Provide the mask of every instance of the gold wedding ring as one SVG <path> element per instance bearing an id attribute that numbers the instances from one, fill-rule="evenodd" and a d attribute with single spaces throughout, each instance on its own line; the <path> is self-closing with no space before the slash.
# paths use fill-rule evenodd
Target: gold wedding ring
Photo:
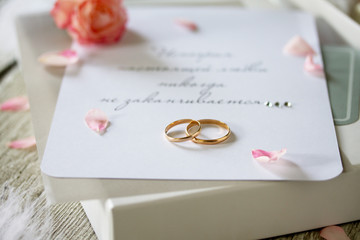
<path id="1" fill-rule="evenodd" d="M 168 140 L 172 142 L 181 142 L 189 140 L 191 140 L 200 134 L 201 127 L 200 122 L 192 119 L 180 119 L 182 120 L 178 120 L 171 123 L 165 128 L 165 135 Z M 185 137 L 176 138 L 168 135 L 168 133 L 170 129 L 176 126 L 185 123 L 189 123 L 185 131 L 186 135 Z M 193 128 L 195 128 L 195 129 L 194 133 L 191 133 L 190 135 L 189 130 Z"/>
<path id="2" fill-rule="evenodd" d="M 196 137 L 196 136 L 191 139 L 194 143 L 200 144 L 211 145 L 220 143 L 224 141 L 230 137 L 231 131 L 229 127 L 226 123 L 217 120 L 211 119 L 202 119 L 197 121 L 202 125 L 216 125 L 221 127 L 227 130 L 227 133 L 223 136 L 219 138 L 213 139 L 201 139 Z M 190 124 L 189 124 L 186 129 L 186 133 L 188 136 L 188 129 L 189 131 L 191 127 Z"/>

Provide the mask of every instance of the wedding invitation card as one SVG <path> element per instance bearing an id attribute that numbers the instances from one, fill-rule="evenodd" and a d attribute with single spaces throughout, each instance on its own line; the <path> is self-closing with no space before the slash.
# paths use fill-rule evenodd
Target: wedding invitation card
<path id="1" fill-rule="evenodd" d="M 284 55 L 281 48 L 294 36 L 298 35 L 305 39 L 317 53 L 313 60 L 321 64 L 322 60 L 315 22 L 312 16 L 302 12 L 255 10 L 225 7 L 151 7 L 151 8 L 128 8 L 129 20 L 126 33 L 118 44 L 107 46 L 80 46 L 74 43 L 73 48 L 81 56 L 81 63 L 68 68 L 63 80 L 51 129 L 41 167 L 44 173 L 53 177 L 180 180 L 323 180 L 333 178 L 343 171 L 337 143 L 325 79 L 304 73 L 304 58 Z M 200 145 L 189 141 L 176 143 L 168 141 L 164 135 L 165 126 L 178 119 L 215 119 L 226 123 L 232 131 L 229 139 L 216 145 Z M 110 124 L 105 133 L 100 135 L 90 130 L 84 120 L 86 113 L 93 108 L 101 109 L 108 116 Z M 251 153 L 252 149 L 277 150 L 287 148 L 287 153 L 277 161 L 263 163 L 253 159 Z M 197 25 L 197 30 L 193 31 L 177 23 L 176 19 L 184 19 Z M 211 129 L 213 134 L 223 134 Z"/>

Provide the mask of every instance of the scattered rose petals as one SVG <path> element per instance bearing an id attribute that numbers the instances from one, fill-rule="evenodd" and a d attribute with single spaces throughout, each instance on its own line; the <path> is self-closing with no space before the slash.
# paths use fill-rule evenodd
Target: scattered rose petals
<path id="1" fill-rule="evenodd" d="M 323 228 L 320 232 L 320 236 L 325 239 L 328 240 L 350 240 L 350 239 L 346 234 L 342 228 L 338 226 L 328 226 L 330 227 Z"/>
<path id="2" fill-rule="evenodd" d="M 7 143 L 7 145 L 9 148 L 18 149 L 23 149 L 30 148 L 36 145 L 36 141 L 34 136 L 32 136 L 27 138 L 21 139 Z"/>
<path id="3" fill-rule="evenodd" d="M 284 46 L 283 51 L 286 54 L 298 56 L 306 56 L 310 54 L 311 55 L 315 55 L 316 53 L 313 49 L 304 39 L 299 36 L 294 36 L 294 37 L 290 39 L 288 43 Z"/>
<path id="4" fill-rule="evenodd" d="M 28 98 L 23 96 L 18 96 L 20 97 L 15 97 L 7 100 L 0 105 L 0 110 L 3 111 L 13 111 L 28 110 L 30 107 L 29 103 Z"/>
<path id="5" fill-rule="evenodd" d="M 177 24 L 180 26 L 184 27 L 191 31 L 197 31 L 198 29 L 198 28 L 197 24 L 189 20 L 183 19 L 176 19 L 175 22 Z"/>
<path id="6" fill-rule="evenodd" d="M 313 59 L 313 55 L 308 55 L 305 60 L 304 66 L 304 70 L 310 74 L 317 77 L 324 77 L 325 74 L 324 73 L 323 67 L 319 64 L 314 63 Z"/>
<path id="7" fill-rule="evenodd" d="M 253 150 L 252 149 L 252 154 L 253 158 L 261 162 L 265 162 L 276 161 L 282 157 L 286 152 L 286 149 L 284 148 L 279 151 L 267 151 L 259 149 Z"/>
<path id="8" fill-rule="evenodd" d="M 85 118 L 85 122 L 86 122 L 88 127 L 94 131 L 100 134 L 103 134 L 105 131 L 108 125 L 108 119 L 106 115 L 102 110 L 98 109 L 92 109 L 86 114 Z"/>
<path id="9" fill-rule="evenodd" d="M 65 49 L 67 50 L 59 51 L 54 51 L 45 53 L 40 56 L 38 60 L 42 63 L 47 66 L 61 67 L 65 67 L 65 66 L 77 63 L 80 60 L 76 51 L 69 49 Z"/>

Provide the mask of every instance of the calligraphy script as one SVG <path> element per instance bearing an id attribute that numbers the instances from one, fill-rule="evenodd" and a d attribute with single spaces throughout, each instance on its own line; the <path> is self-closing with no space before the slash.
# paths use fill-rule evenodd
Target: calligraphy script
<path id="1" fill-rule="evenodd" d="M 193 51 L 179 50 L 175 48 L 152 46 L 149 48 L 154 58 L 163 60 L 166 62 L 176 59 L 180 59 L 189 65 L 177 66 L 158 64 L 152 64 L 150 63 L 142 65 L 138 64 L 137 66 L 131 65 L 130 66 L 124 65 L 118 66 L 118 70 L 132 72 L 165 72 L 188 73 L 210 73 L 214 72 L 225 73 L 267 73 L 267 69 L 262 61 L 256 61 L 230 66 L 228 62 L 227 65 L 223 65 L 224 60 L 229 60 L 235 57 L 229 52 L 224 52 L 211 50 L 201 51 Z M 210 64 L 209 61 L 216 61 L 216 64 Z"/>
<path id="2" fill-rule="evenodd" d="M 124 72 L 139 72 L 158 73 L 187 73 L 192 75 L 175 82 L 160 78 L 160 82 L 155 83 L 155 89 L 142 97 L 129 98 L 125 99 L 103 97 L 100 102 L 115 104 L 114 110 L 118 111 L 123 109 L 131 104 L 203 104 L 222 105 L 261 104 L 259 100 L 241 99 L 227 99 L 220 97 L 214 97 L 214 90 L 227 87 L 220 81 L 211 82 L 199 79 L 200 74 L 212 74 L 210 73 L 224 74 L 228 73 L 237 74 L 245 73 L 252 74 L 263 74 L 269 72 L 264 63 L 260 60 L 247 63 L 238 63 L 238 61 L 234 61 L 235 56 L 230 52 L 213 50 L 201 50 L 197 51 L 179 50 L 173 47 L 156 46 L 152 45 L 148 48 L 153 58 L 161 60 L 154 64 L 153 62 L 143 64 L 123 65 L 117 67 L 118 70 Z M 199 89 L 198 94 L 191 97 L 163 97 L 162 92 L 169 88 L 174 89 L 188 88 Z M 181 64 L 175 63 L 174 65 L 174 60 L 181 60 Z M 166 62 L 166 64 L 159 64 L 158 62 Z M 226 60 L 231 60 L 232 65 Z"/>
<path id="3" fill-rule="evenodd" d="M 248 105 L 253 104 L 259 105 L 262 102 L 258 100 L 242 99 L 235 99 L 213 98 L 212 96 L 213 92 L 212 91 L 217 88 L 223 88 L 226 86 L 222 83 L 218 82 L 201 82 L 197 81 L 195 76 L 191 76 L 177 83 L 161 82 L 158 85 L 159 90 L 152 92 L 146 96 L 142 98 L 130 98 L 123 100 L 116 98 L 102 98 L 100 101 L 104 103 L 109 103 L 116 104 L 115 111 L 121 110 L 131 104 L 201 104 L 224 105 L 240 105 L 244 104 Z M 199 88 L 198 96 L 196 96 L 193 98 L 161 98 L 161 90 L 165 88 Z"/>
<path id="4" fill-rule="evenodd" d="M 209 73 L 213 72 L 224 73 L 266 73 L 267 69 L 262 65 L 264 64 L 260 61 L 255 62 L 241 66 L 233 66 L 229 67 L 225 66 L 221 66 L 215 67 L 211 65 L 195 66 L 177 66 L 155 65 L 129 66 L 119 66 L 118 69 L 123 71 L 134 72 L 167 72 L 190 73 Z"/>
<path id="5" fill-rule="evenodd" d="M 197 62 L 201 62 L 205 60 L 211 59 L 228 58 L 232 58 L 233 56 L 230 52 L 226 52 L 226 51 L 223 52 L 211 50 L 203 51 L 191 51 L 177 50 L 176 48 L 172 48 L 161 46 L 151 46 L 150 49 L 154 55 L 158 58 L 163 58 L 167 59 L 176 58 L 182 58 L 193 59 Z"/>

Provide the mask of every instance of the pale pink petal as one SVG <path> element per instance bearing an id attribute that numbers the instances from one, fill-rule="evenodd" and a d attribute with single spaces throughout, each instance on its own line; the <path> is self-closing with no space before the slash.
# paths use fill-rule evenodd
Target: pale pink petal
<path id="1" fill-rule="evenodd" d="M 186 28 L 191 31 L 197 31 L 198 29 L 198 28 L 197 24 L 189 20 L 185 19 L 177 19 L 176 18 L 175 23 L 181 26 Z"/>
<path id="2" fill-rule="evenodd" d="M 77 63 L 79 59 L 77 52 L 73 50 L 67 49 L 68 50 L 47 52 L 41 55 L 38 60 L 42 63 L 47 66 L 61 67 L 65 67 L 65 66 Z"/>
<path id="3" fill-rule="evenodd" d="M 323 238 L 327 240 L 350 240 L 350 239 L 346 234 L 342 228 L 338 226 L 330 226 L 321 230 L 320 235 Z"/>
<path id="4" fill-rule="evenodd" d="M 13 111 L 28 110 L 30 107 L 29 103 L 28 98 L 23 96 L 18 96 L 20 97 L 15 97 L 7 100 L 0 105 L 1 112 L 2 111 Z"/>
<path id="5" fill-rule="evenodd" d="M 286 152 L 287 150 L 284 148 L 279 151 L 267 151 L 259 149 L 252 150 L 252 154 L 253 158 L 259 161 L 263 162 L 267 162 L 276 161 L 280 159 Z"/>
<path id="6" fill-rule="evenodd" d="M 68 58 L 72 58 L 77 57 L 77 52 L 73 50 L 69 49 L 67 49 L 65 50 L 61 52 L 60 51 L 60 55 L 61 55 Z"/>
<path id="7" fill-rule="evenodd" d="M 310 74 L 317 77 L 324 77 L 325 74 L 324 73 L 323 67 L 319 64 L 314 63 L 313 59 L 313 55 L 308 55 L 305 60 L 304 65 L 304 70 Z"/>
<path id="8" fill-rule="evenodd" d="M 313 49 L 304 39 L 299 36 L 294 36 L 294 37 L 290 39 L 288 43 L 284 46 L 283 51 L 286 54 L 298 56 L 306 56 L 310 54 L 313 55 L 317 54 L 316 53 Z"/>
<path id="9" fill-rule="evenodd" d="M 29 137 L 24 139 L 21 139 L 7 143 L 7 146 L 10 148 L 19 149 L 23 149 L 30 148 L 36 145 L 36 141 L 34 136 Z"/>
<path id="10" fill-rule="evenodd" d="M 108 119 L 106 115 L 102 110 L 98 109 L 92 109 L 86 114 L 85 119 L 85 121 L 88 127 L 94 131 L 100 134 L 103 134 L 105 131 L 109 123 Z"/>

